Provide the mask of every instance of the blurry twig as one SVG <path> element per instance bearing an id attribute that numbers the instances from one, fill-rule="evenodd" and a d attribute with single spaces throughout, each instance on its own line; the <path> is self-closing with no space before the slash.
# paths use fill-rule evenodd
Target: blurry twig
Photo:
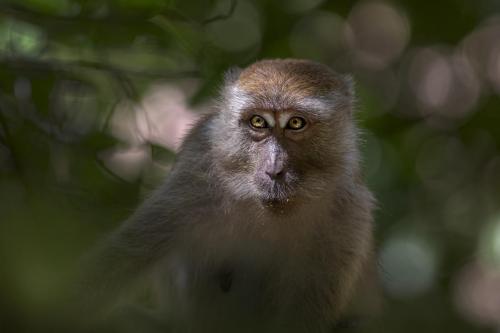
<path id="1" fill-rule="evenodd" d="M 20 176 L 23 172 L 20 161 L 18 160 L 17 155 L 14 148 L 14 141 L 11 135 L 7 120 L 3 112 L 8 108 L 12 108 L 8 100 L 2 91 L 0 91 L 0 127 L 3 134 L 3 139 L 0 135 L 5 146 L 9 151 L 12 164 L 15 169 Z"/>
<path id="2" fill-rule="evenodd" d="M 32 10 L 23 6 L 10 4 L 2 4 L 0 7 L 0 16 L 6 16 L 46 26 L 47 24 L 56 26 L 65 25 L 84 24 L 90 27 L 94 24 L 111 25 L 120 25 L 125 24 L 129 26 L 135 24 L 141 25 L 148 23 L 148 17 L 138 16 L 114 16 L 108 15 L 103 17 L 81 16 L 83 15 L 69 16 L 65 16 L 49 14 Z M 231 0 L 230 6 L 227 13 L 216 15 L 201 22 L 194 20 L 174 9 L 164 9 L 158 14 L 168 20 L 184 22 L 196 24 L 206 25 L 215 21 L 223 20 L 229 18 L 233 13 L 237 4 L 237 0 Z"/>
<path id="3" fill-rule="evenodd" d="M 228 12 L 224 14 L 219 14 L 205 20 L 201 22 L 202 25 L 206 25 L 212 23 L 216 21 L 224 20 L 230 18 L 233 14 L 234 12 L 238 1 L 236 0 L 231 0 L 230 6 Z"/>
<path id="4" fill-rule="evenodd" d="M 172 36 L 185 51 L 189 54 L 195 54 L 196 52 L 192 45 L 191 41 L 178 31 L 174 24 L 171 22 L 170 17 L 166 15 L 162 12 L 157 15 L 153 16 L 149 21 L 157 26 Z M 227 19 L 233 14 L 237 4 L 237 0 L 231 0 L 229 8 L 227 12 L 223 14 L 219 14 L 204 20 L 200 22 L 185 16 L 180 12 L 176 12 L 179 17 L 183 17 L 183 21 L 185 21 L 203 28 L 204 26 L 214 22 L 222 20 Z"/>
<path id="5" fill-rule="evenodd" d="M 172 23 L 165 16 L 161 15 L 156 15 L 150 19 L 150 22 L 157 26 L 164 31 L 172 35 L 182 48 L 189 54 L 194 54 L 195 52 L 193 47 L 188 39 L 177 31 Z"/>
<path id="6" fill-rule="evenodd" d="M 53 25 L 57 26 L 64 25 L 84 24 L 90 27 L 94 24 L 111 25 L 126 25 L 130 26 L 135 24 L 139 25 L 148 24 L 147 17 L 135 16 L 111 16 L 109 15 L 101 17 L 84 16 L 80 15 L 74 16 L 65 16 L 49 14 L 31 10 L 25 7 L 11 4 L 7 5 L 0 5 L 0 16 L 7 16 L 34 23 L 44 26 L 49 25 Z M 162 15 L 173 21 L 188 21 L 188 19 L 174 11 L 170 10 L 163 10 Z"/>
<path id="7" fill-rule="evenodd" d="M 71 72 L 77 69 L 89 69 L 109 72 L 116 75 L 116 74 L 136 76 L 152 78 L 173 78 L 196 77 L 201 74 L 196 70 L 173 72 L 136 70 L 132 69 L 115 67 L 112 65 L 94 61 L 86 60 L 69 61 L 53 60 L 38 60 L 25 58 L 11 57 L 2 57 L 0 54 L 0 67 L 15 69 L 26 69 L 45 72 Z"/>
<path id="8" fill-rule="evenodd" d="M 101 70 L 107 72 L 127 98 L 140 106 L 140 96 L 132 81 L 128 76 L 133 75 L 143 76 L 155 78 L 182 78 L 188 76 L 197 76 L 198 72 L 193 71 L 169 73 L 155 73 L 149 72 L 133 71 L 117 68 L 103 62 L 81 61 L 70 62 L 54 61 L 44 61 L 22 58 L 0 58 L 0 67 L 33 71 L 41 71 L 71 73 L 82 69 Z M 48 135 L 55 138 L 59 141 L 66 142 L 65 136 L 52 126 L 41 119 L 37 113 L 29 112 L 25 116 L 38 128 Z"/>
<path id="9" fill-rule="evenodd" d="M 130 80 L 128 76 L 123 73 L 119 72 L 111 72 L 112 76 L 114 80 L 120 88 L 125 94 L 127 98 L 140 108 L 144 110 L 143 115 L 145 116 L 146 124 L 148 128 L 148 132 L 150 131 L 151 121 L 147 112 L 143 105 L 138 92 L 132 81 Z M 137 133 L 142 134 L 138 129 Z M 137 127 L 137 120 L 136 123 Z"/>
<path id="10" fill-rule="evenodd" d="M 117 83 L 126 96 L 128 98 L 136 102 L 139 100 L 139 94 L 137 90 L 127 75 L 122 72 L 118 71 L 111 70 L 110 73 L 113 78 Z"/>

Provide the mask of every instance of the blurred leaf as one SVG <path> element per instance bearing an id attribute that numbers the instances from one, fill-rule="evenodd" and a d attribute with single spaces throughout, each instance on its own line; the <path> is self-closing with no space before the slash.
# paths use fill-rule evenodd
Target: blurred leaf
<path id="1" fill-rule="evenodd" d="M 109 148 L 117 145 L 120 142 L 116 138 L 104 132 L 99 132 L 95 131 L 86 136 L 85 136 L 83 140 L 78 144 L 80 145 L 90 152 L 98 152 Z"/>
<path id="2" fill-rule="evenodd" d="M 172 163 L 175 158 L 175 154 L 174 152 L 163 147 L 158 145 L 152 144 L 151 145 L 152 159 L 159 162 L 166 163 Z"/>

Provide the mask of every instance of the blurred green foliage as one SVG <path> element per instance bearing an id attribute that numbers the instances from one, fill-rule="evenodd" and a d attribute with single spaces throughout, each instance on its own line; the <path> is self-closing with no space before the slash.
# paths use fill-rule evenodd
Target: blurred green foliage
<path id="1" fill-rule="evenodd" d="M 179 91 L 185 96 L 184 112 L 194 117 L 216 93 L 224 71 L 232 65 L 244 66 L 260 58 L 305 57 L 324 62 L 340 71 L 351 72 L 356 77 L 359 100 L 358 115 L 362 129 L 366 176 L 378 199 L 377 234 L 384 285 L 388 295 L 383 332 L 491 332 L 500 329 L 500 97 L 500 3 L 496 0 L 389 1 L 311 0 L 206 0 L 192 1 L 170 0 L 1 0 L 0 13 L 0 332 L 54 331 L 59 314 L 56 310 L 69 291 L 71 278 L 82 254 L 133 211 L 139 200 L 159 182 L 174 159 L 174 146 L 147 136 L 138 139 L 117 129 L 116 113 L 128 109 L 139 113 L 156 87 Z"/>

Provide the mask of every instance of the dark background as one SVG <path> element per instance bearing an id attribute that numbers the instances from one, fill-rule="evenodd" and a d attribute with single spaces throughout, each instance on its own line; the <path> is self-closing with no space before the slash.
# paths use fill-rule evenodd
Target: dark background
<path id="1" fill-rule="evenodd" d="M 315 59 L 354 76 L 357 82 L 359 123 L 363 130 L 364 172 L 379 202 L 376 221 L 379 256 L 387 304 L 383 332 L 497 332 L 500 328 L 500 8 L 499 0 L 379 1 L 316 0 L 270 1 L 231 1 L 131 0 L 109 1 L 66 0 L 0 0 L 0 332 L 40 331 L 57 325 L 60 303 L 70 291 L 71 281 L 81 255 L 132 212 L 140 200 L 169 172 L 180 136 L 216 95 L 224 69 L 234 65 L 244 66 L 260 58 L 295 57 Z"/>

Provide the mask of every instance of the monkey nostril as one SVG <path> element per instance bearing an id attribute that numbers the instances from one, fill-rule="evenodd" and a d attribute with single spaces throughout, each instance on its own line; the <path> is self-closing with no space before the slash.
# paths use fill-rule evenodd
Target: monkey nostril
<path id="1" fill-rule="evenodd" d="M 267 170 L 266 173 L 271 179 L 278 179 L 283 177 L 285 172 L 284 173 L 284 169 L 274 169 L 272 170 Z"/>

